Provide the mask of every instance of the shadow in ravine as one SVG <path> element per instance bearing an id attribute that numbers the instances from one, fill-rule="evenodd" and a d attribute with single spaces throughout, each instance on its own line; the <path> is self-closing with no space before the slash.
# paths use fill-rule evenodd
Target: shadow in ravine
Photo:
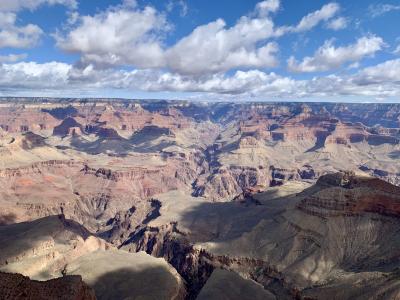
<path id="1" fill-rule="evenodd" d="M 131 299 L 163 299 L 167 300 L 172 299 L 182 299 L 185 295 L 184 288 L 184 284 L 182 280 L 178 280 L 176 276 L 171 271 L 166 268 L 155 266 L 134 270 L 128 267 L 120 269 L 99 276 L 94 282 L 89 284 L 95 291 L 96 296 L 98 300 Z"/>

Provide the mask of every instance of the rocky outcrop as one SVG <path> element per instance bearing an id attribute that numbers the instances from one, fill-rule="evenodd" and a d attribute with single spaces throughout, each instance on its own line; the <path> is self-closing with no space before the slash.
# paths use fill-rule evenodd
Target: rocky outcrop
<path id="1" fill-rule="evenodd" d="M 72 276 L 66 276 L 46 281 L 39 281 L 31 280 L 27 277 L 20 274 L 12 274 L 0 272 L 0 299 L 9 300 L 29 299 L 42 300 L 56 300 L 60 299 L 67 300 L 95 300 L 96 298 L 93 290 L 86 285 L 82 280 L 81 276 L 76 275 Z"/>
<path id="2" fill-rule="evenodd" d="M 96 131 L 96 135 L 101 139 L 109 139 L 122 140 L 122 138 L 115 129 L 109 128 L 100 128 Z"/>
<path id="3" fill-rule="evenodd" d="M 216 255 L 209 252 L 207 250 L 196 247 L 188 241 L 184 234 L 178 231 L 176 222 L 155 228 L 148 226 L 137 231 L 127 240 L 122 244 L 121 248 L 133 252 L 144 251 L 153 256 L 164 258 L 167 261 L 175 268 L 187 283 L 188 299 L 195 299 L 215 270 L 221 268 L 240 272 L 262 284 L 266 288 L 272 290 L 284 299 L 290 299 L 299 295 L 298 291 L 294 289 L 274 267 L 262 260 L 245 257 L 231 257 L 227 255 Z M 267 290 L 265 294 L 271 295 Z"/>
<path id="4" fill-rule="evenodd" d="M 153 126 L 146 126 L 144 127 L 140 130 L 134 133 L 130 139 L 134 144 L 139 144 L 148 141 L 154 140 L 163 136 L 174 136 L 173 132 L 168 128 L 165 128 L 152 125 Z"/>
<path id="5" fill-rule="evenodd" d="M 27 133 L 23 135 L 23 138 L 21 142 L 22 149 L 26 150 L 30 150 L 35 148 L 38 147 L 42 147 L 46 145 L 45 140 L 43 137 L 37 134 L 35 134 L 31 132 L 27 132 Z"/>
<path id="6" fill-rule="evenodd" d="M 19 273 L 37 280 L 49 280 L 44 282 L 32 281 L 19 274 L 10 274 L 0 273 L 0 299 L 95 299 L 93 289 L 99 299 L 144 298 L 183 300 L 186 296 L 185 283 L 177 272 L 165 260 L 152 257 L 145 253 L 131 253 L 119 250 L 88 232 L 85 228 L 78 224 L 61 216 L 53 216 L 31 222 L 0 226 L 0 271 L 10 273 Z M 92 289 L 88 288 L 82 281 L 82 277 Z"/>
<path id="7" fill-rule="evenodd" d="M 133 252 L 144 251 L 153 256 L 162 257 L 174 267 L 187 283 L 187 288 L 189 299 L 194 299 L 209 277 L 215 267 L 210 260 L 208 253 L 194 249 L 192 245 L 183 239 L 178 238 L 179 233 L 176 229 L 176 224 L 172 223 L 158 228 L 145 227 L 133 233 L 131 237 L 122 244 L 121 248 Z"/>
<path id="8" fill-rule="evenodd" d="M 145 205 L 147 200 L 154 195 L 176 189 L 184 189 L 191 185 L 199 171 L 195 162 L 190 162 L 191 158 L 168 158 L 169 163 L 163 166 L 150 168 L 138 167 L 132 167 L 128 169 L 93 168 L 89 165 L 78 161 L 66 161 L 58 160 L 36 163 L 26 167 L 0 170 L 0 185 L 4 188 L 0 193 L 1 197 L 0 202 L 6 207 L 1 215 L 14 214 L 15 222 L 25 221 L 50 215 L 63 213 L 68 217 L 84 225 L 94 231 L 106 231 L 110 229 L 106 223 L 119 212 L 128 210 L 134 205 L 137 209 L 137 214 L 145 216 L 150 208 Z M 41 197 L 45 187 L 48 197 Z"/>
<path id="9" fill-rule="evenodd" d="M 252 167 L 232 166 L 228 168 L 219 168 L 216 173 L 211 175 L 207 178 L 203 179 L 203 181 L 199 180 L 196 183 L 196 187 L 193 196 L 199 196 L 206 197 L 215 201 L 229 201 L 245 191 L 253 188 L 257 189 L 258 188 L 262 189 L 269 186 L 270 179 L 268 170 L 266 170 L 261 166 L 257 168 Z"/>
<path id="10" fill-rule="evenodd" d="M 80 133 L 81 131 L 82 133 L 83 129 L 82 125 L 77 122 L 74 118 L 70 117 L 64 119 L 61 124 L 53 128 L 53 135 L 64 137 L 71 134 L 73 131 L 74 129 L 76 134 L 77 133 L 79 128 Z"/>
<path id="11" fill-rule="evenodd" d="M 99 249 L 107 250 L 113 247 L 104 241 L 93 236 L 87 229 L 75 222 L 67 219 L 62 215 L 43 218 L 34 221 L 7 225 L 0 227 L 0 270 L 7 272 L 20 273 L 35 279 L 46 279 L 60 276 L 65 265 L 83 255 Z"/>
<path id="12" fill-rule="evenodd" d="M 81 257 L 67 265 L 65 269 L 65 274 L 79 274 L 87 284 L 93 288 L 98 299 L 153 299 L 184 300 L 186 296 L 186 291 L 184 282 L 176 270 L 169 265 L 163 258 L 155 258 L 143 252 L 135 253 L 131 253 L 121 250 L 115 250 L 113 251 L 97 251 L 85 256 Z"/>
<path id="13" fill-rule="evenodd" d="M 254 167 L 232 166 L 228 168 L 224 167 L 218 168 L 216 172 L 207 178 L 199 178 L 195 183 L 194 196 L 200 196 L 217 201 L 230 201 L 236 197 L 250 191 L 262 191 L 269 187 L 279 186 L 283 184 L 287 181 L 306 180 L 315 180 L 321 174 L 315 171 L 310 165 L 305 165 L 298 169 L 289 169 L 277 168 L 273 166 L 266 168 L 262 166 Z"/>
<path id="14" fill-rule="evenodd" d="M 313 214 L 326 216 L 327 215 L 333 216 L 342 215 L 355 215 L 367 212 L 376 213 L 389 216 L 400 217 L 400 200 L 398 196 L 400 193 L 400 188 L 379 179 L 367 177 L 356 176 L 354 172 L 341 172 L 343 173 L 330 174 L 320 177 L 315 187 L 313 187 L 314 192 L 304 197 L 298 207 L 303 210 Z"/>
<path id="15" fill-rule="evenodd" d="M 321 174 L 313 169 L 311 165 L 305 165 L 297 169 L 289 169 L 277 168 L 273 166 L 270 166 L 271 177 L 270 186 L 278 186 L 283 184 L 287 181 L 316 180 Z"/>

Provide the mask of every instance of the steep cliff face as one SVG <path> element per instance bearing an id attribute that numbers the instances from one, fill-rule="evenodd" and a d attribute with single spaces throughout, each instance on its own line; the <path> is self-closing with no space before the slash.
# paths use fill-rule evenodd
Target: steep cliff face
<path id="1" fill-rule="evenodd" d="M 318 180 L 316 186 L 312 189 L 321 189 L 316 192 L 311 194 L 303 199 L 298 207 L 310 213 L 323 216 L 328 215 L 355 215 L 367 212 L 377 213 L 394 217 L 398 217 L 400 212 L 400 202 L 398 196 L 400 192 L 400 188 L 375 178 L 365 177 L 358 177 L 351 171 L 346 173 L 341 173 L 325 175 Z"/>
<path id="2" fill-rule="evenodd" d="M 125 211 L 135 206 L 138 211 L 149 209 L 141 204 L 154 195 L 176 189 L 184 189 L 191 184 L 197 174 L 196 165 L 183 161 L 177 161 L 158 167 L 151 168 L 133 167 L 128 170 L 115 170 L 103 168 L 93 168 L 84 163 L 72 161 L 48 161 L 34 164 L 28 167 L 2 170 L 0 171 L 1 201 L 4 209 L 2 215 L 14 214 L 16 221 L 29 220 L 44 216 L 62 213 L 71 218 L 83 224 L 92 230 L 97 231 L 120 211 Z M 44 191 L 47 197 L 42 197 Z M 146 214 L 147 210 L 140 213 Z"/>
<path id="3" fill-rule="evenodd" d="M 106 251 L 110 250 L 114 247 L 103 240 L 97 238 L 81 225 L 71 220 L 65 219 L 63 215 L 48 217 L 29 222 L 0 226 L 0 239 L 1 243 L 0 266 L 0 271 L 11 273 L 21 273 L 36 280 L 46 280 L 59 277 L 63 275 L 63 270 L 66 265 L 80 257 L 98 250 Z"/>

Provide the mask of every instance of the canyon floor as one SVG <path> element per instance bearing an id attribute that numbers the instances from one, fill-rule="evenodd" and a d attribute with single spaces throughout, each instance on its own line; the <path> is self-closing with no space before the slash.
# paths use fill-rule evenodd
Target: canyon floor
<path id="1" fill-rule="evenodd" d="M 111 99 L 33 99 L 0 99 L 0 270 L 6 284 L 0 285 L 0 299 L 16 299 L 23 294 L 38 299 L 60 299 L 53 289 L 73 287 L 76 293 L 65 292 L 65 299 L 200 299 L 400 299 L 400 163 L 400 104 L 284 103 L 194 103 L 183 101 L 134 101 Z M 22 286 L 24 290 L 16 294 L 14 286 Z"/>

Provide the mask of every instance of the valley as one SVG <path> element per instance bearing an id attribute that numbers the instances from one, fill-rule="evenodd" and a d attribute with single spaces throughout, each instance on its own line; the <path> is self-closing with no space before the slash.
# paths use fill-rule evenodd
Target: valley
<path id="1" fill-rule="evenodd" d="M 400 104 L 294 103 L 242 103 L 104 99 L 0 98 L 0 271 L 28 276 L 35 286 L 35 280 L 48 282 L 60 277 L 70 280 L 79 274 L 84 282 L 75 279 L 74 284 L 81 285 L 86 298 L 109 299 L 132 296 L 149 295 L 156 299 L 222 299 L 227 292 L 226 299 L 396 299 L 400 293 L 400 255 L 398 251 L 400 238 Z"/>

